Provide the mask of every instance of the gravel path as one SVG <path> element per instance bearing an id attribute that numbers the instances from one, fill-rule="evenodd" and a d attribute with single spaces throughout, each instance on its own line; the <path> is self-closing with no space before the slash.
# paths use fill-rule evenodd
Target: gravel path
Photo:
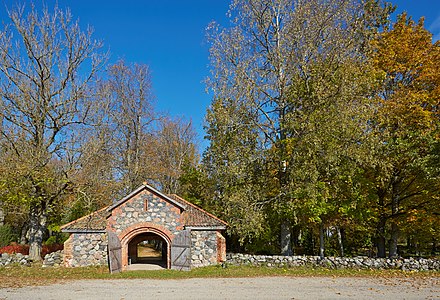
<path id="1" fill-rule="evenodd" d="M 65 283 L 38 287 L 28 287 L 16 289 L 0 289 L 0 299 L 107 299 L 212 299 L 348 299 L 440 299 L 440 278 L 345 278 L 311 277 L 304 278 L 288 277 L 264 277 L 262 278 L 230 278 L 208 279 L 162 280 L 141 279 L 127 280 L 93 280 L 71 281 Z"/>

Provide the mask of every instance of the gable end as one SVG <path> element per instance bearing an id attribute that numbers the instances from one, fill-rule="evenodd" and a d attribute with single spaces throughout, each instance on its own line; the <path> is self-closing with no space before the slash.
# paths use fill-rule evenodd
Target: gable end
<path id="1" fill-rule="evenodd" d="M 173 199 L 150 186 L 146 184 L 144 184 L 138 188 L 134 191 L 114 204 L 108 208 L 107 209 L 108 212 L 110 212 L 114 209 L 144 190 L 147 190 L 153 194 L 173 204 L 182 210 L 186 210 L 187 206 L 187 205 Z"/>

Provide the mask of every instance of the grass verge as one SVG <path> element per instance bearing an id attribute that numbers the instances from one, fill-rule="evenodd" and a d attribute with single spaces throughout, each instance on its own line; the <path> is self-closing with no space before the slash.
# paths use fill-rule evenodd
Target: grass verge
<path id="1" fill-rule="evenodd" d="M 279 276 L 296 277 L 356 277 L 389 278 L 393 277 L 402 278 L 408 278 L 412 277 L 421 278 L 433 277 L 440 278 L 440 272 L 407 272 L 399 270 L 366 270 L 344 269 L 333 270 L 322 268 L 309 268 L 305 267 L 289 268 L 276 268 L 245 266 L 230 266 L 226 268 L 219 266 L 213 266 L 194 269 L 188 272 L 172 270 L 136 271 L 129 271 L 116 274 L 109 274 L 107 267 L 66 268 L 62 267 L 54 268 L 44 268 L 36 264 L 30 267 L 16 266 L 0 267 L 0 288 L 13 288 L 26 286 L 45 285 L 72 280 L 103 279 L 178 279 L 201 278 L 227 278 L 250 277 L 275 277 Z"/>

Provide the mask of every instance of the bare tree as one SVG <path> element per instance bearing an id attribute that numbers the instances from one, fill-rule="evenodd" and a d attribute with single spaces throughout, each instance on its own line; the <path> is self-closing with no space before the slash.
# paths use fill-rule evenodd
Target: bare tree
<path id="1" fill-rule="evenodd" d="M 199 158 L 196 147 L 196 134 L 192 125 L 191 121 L 188 122 L 180 118 L 173 119 L 169 118 L 162 118 L 159 122 L 157 131 L 148 145 L 155 160 L 154 168 L 150 175 L 153 181 L 165 192 L 170 194 L 179 192 L 180 184 L 179 179 L 183 173 L 185 167 L 195 167 Z"/>
<path id="2" fill-rule="evenodd" d="M 111 131 L 114 147 L 113 152 L 116 165 L 115 166 L 118 179 L 122 184 L 122 193 L 130 192 L 144 181 L 142 160 L 144 159 L 143 146 L 142 146 L 145 141 L 145 135 L 152 131 L 152 126 L 157 117 L 153 107 L 153 99 L 151 78 L 149 66 L 140 64 L 134 64 L 128 65 L 122 60 L 111 66 L 108 71 L 109 77 L 107 85 L 108 89 L 109 113 L 108 125 Z"/>
<path id="3" fill-rule="evenodd" d="M 28 13 L 24 6 L 9 11 L 10 24 L 6 25 L 0 32 L 0 93 L 3 109 L 0 113 L 3 121 L 1 134 L 14 154 L 17 162 L 24 165 L 22 176 L 28 183 L 29 227 L 30 257 L 35 260 L 41 259 L 41 249 L 43 234 L 46 229 L 48 215 L 70 183 L 68 177 L 72 162 L 65 158 L 67 150 L 78 146 L 71 138 L 82 129 L 88 117 L 90 102 L 88 98 L 88 89 L 97 72 L 106 60 L 106 54 L 97 54 L 102 46 L 101 42 L 92 39 L 92 30 L 82 31 L 77 21 L 73 20 L 70 11 L 62 11 L 57 7 L 51 12 L 46 8 L 40 13 L 32 6 Z"/>

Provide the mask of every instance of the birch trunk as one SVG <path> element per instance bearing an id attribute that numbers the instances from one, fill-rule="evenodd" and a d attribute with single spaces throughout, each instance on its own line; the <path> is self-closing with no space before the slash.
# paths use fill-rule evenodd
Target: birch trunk
<path id="1" fill-rule="evenodd" d="M 342 238 L 341 231 L 339 226 L 336 227 L 338 242 L 340 250 L 340 256 L 343 257 L 344 257 L 344 250 Z"/>
<path id="2" fill-rule="evenodd" d="M 291 240 L 291 223 L 289 219 L 284 219 L 281 224 L 281 254 L 285 256 L 289 256 L 293 255 Z"/>
<path id="3" fill-rule="evenodd" d="M 320 236 L 320 244 L 319 255 L 322 260 L 325 256 L 324 235 L 324 227 L 322 222 L 321 221 L 319 230 Z"/>

